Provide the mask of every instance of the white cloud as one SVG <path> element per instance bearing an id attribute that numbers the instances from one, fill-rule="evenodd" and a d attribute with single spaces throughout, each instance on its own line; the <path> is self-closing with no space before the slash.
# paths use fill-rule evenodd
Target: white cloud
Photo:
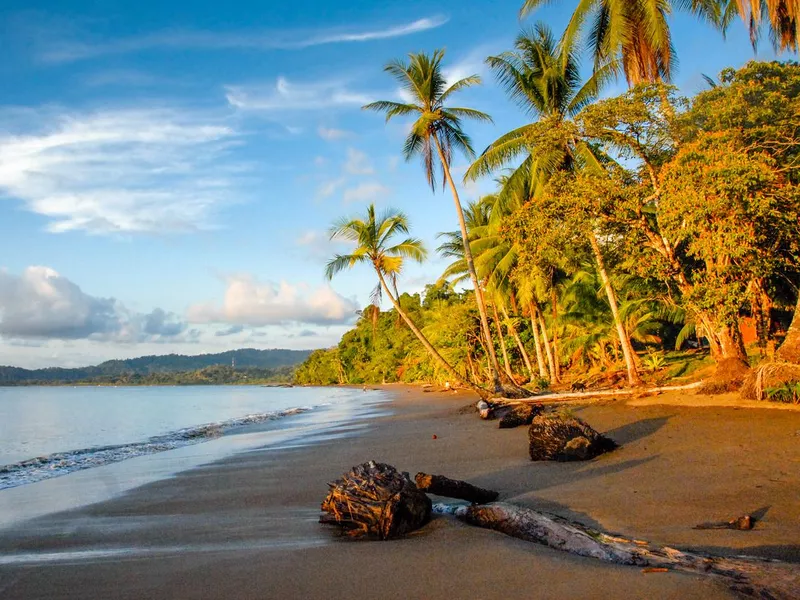
<path id="1" fill-rule="evenodd" d="M 88 114 L 55 114 L 35 110 L 26 116 L 39 122 L 37 130 L 14 134 L 9 132 L 18 127 L 14 112 L 0 113 L 0 169 L 0 191 L 23 201 L 27 209 L 50 219 L 48 230 L 55 232 L 83 230 L 93 233 L 179 232 L 208 228 L 219 207 L 234 201 L 231 169 L 223 165 L 225 156 L 236 135 L 232 129 L 214 119 L 185 111 L 143 110 L 96 111 Z"/>
<path id="2" fill-rule="evenodd" d="M 354 175 L 370 175 L 375 172 L 370 159 L 367 154 L 356 149 L 348 147 L 346 161 L 344 165 L 344 171 L 349 174 Z"/>
<path id="3" fill-rule="evenodd" d="M 236 50 L 241 49 L 265 50 L 278 49 L 298 49 L 328 44 L 365 42 L 406 36 L 440 27 L 449 20 L 443 16 L 432 16 L 401 24 L 393 25 L 382 28 L 351 31 L 340 29 L 248 32 L 242 31 L 215 32 L 199 30 L 177 30 L 161 31 L 134 37 L 116 38 L 112 41 L 85 41 L 89 35 L 83 35 L 81 41 L 54 39 L 42 31 L 35 41 L 43 44 L 38 56 L 43 61 L 56 63 L 77 61 L 110 54 L 124 54 L 156 49 L 171 49 L 175 50 L 194 49 Z"/>
<path id="4" fill-rule="evenodd" d="M 364 182 L 352 188 L 346 189 L 343 194 L 343 199 L 346 204 L 360 202 L 377 202 L 384 196 L 389 194 L 390 190 L 381 184 L 373 181 L 374 182 Z"/>
<path id="5" fill-rule="evenodd" d="M 321 138 L 327 141 L 335 141 L 350 137 L 354 135 L 353 132 L 341 129 L 332 128 L 328 128 L 324 126 L 320 126 L 318 129 L 318 133 Z"/>
<path id="6" fill-rule="evenodd" d="M 240 86 L 232 85 L 226 87 L 226 97 L 230 105 L 242 110 L 265 112 L 280 111 L 284 113 L 288 111 L 310 111 L 337 108 L 359 107 L 372 101 L 372 97 L 364 93 L 348 89 L 346 83 L 338 80 L 318 81 L 311 83 L 293 83 L 282 76 L 277 78 L 274 84 L 257 86 Z"/>
<path id="7" fill-rule="evenodd" d="M 0 334 L 5 338 L 25 340 L 30 339 L 85 339 L 131 343 L 174 340 L 189 333 L 185 322 L 180 321 L 175 315 L 158 308 L 147 314 L 130 311 L 113 298 L 94 297 L 82 291 L 79 286 L 50 268 L 42 266 L 30 266 L 17 276 L 0 270 Z"/>
<path id="8" fill-rule="evenodd" d="M 279 284 L 271 282 L 261 282 L 249 275 L 229 276 L 222 305 L 207 304 L 191 306 L 188 313 L 190 322 L 201 323 L 224 323 L 234 325 L 260 326 L 293 323 L 324 325 L 342 324 L 351 321 L 358 307 L 355 302 L 338 294 L 329 286 L 324 286 L 313 289 L 305 284 L 293 285 L 284 281 Z"/>
<path id="9" fill-rule="evenodd" d="M 318 186 L 316 194 L 316 199 L 319 200 L 325 199 L 335 194 L 346 182 L 346 178 L 337 178 L 324 181 Z"/>

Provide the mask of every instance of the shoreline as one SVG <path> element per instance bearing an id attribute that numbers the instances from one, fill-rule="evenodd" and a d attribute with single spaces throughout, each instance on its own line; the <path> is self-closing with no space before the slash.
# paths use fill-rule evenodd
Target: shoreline
<path id="1" fill-rule="evenodd" d="M 135 489 L 109 501 L 60 514 L 46 516 L 5 532 L 0 544 L 0 598 L 66 598 L 76 594 L 86 598 L 134 598 L 149 597 L 214 598 L 369 597 L 377 590 L 386 598 L 426 597 L 581 598 L 631 597 L 716 599 L 734 597 L 728 590 L 697 576 L 675 573 L 645 575 L 635 568 L 603 564 L 516 540 L 439 517 L 408 538 L 391 542 L 350 542 L 315 522 L 328 482 L 359 462 L 372 459 L 391 463 L 402 470 L 440 473 L 501 491 L 501 499 L 568 517 L 603 529 L 682 548 L 729 554 L 756 554 L 800 563 L 800 509 L 797 505 L 800 413 L 713 407 L 633 406 L 617 401 L 570 406 L 576 414 L 621 443 L 621 449 L 587 463 L 532 463 L 527 459 L 526 429 L 502 430 L 460 409 L 475 401 L 471 393 L 423 393 L 420 388 L 391 385 L 378 388 L 391 393 L 390 415 L 376 416 L 354 438 L 321 440 L 313 446 L 250 450 Z M 694 530 L 693 525 L 767 508 L 754 531 Z"/>

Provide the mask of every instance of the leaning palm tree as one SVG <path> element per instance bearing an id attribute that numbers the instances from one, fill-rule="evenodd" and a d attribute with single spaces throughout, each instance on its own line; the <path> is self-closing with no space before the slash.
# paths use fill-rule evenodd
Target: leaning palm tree
<path id="1" fill-rule="evenodd" d="M 393 238 L 398 235 L 409 236 L 409 225 L 407 217 L 402 213 L 389 209 L 377 217 L 373 203 L 367 209 L 366 219 L 344 217 L 336 221 L 330 229 L 330 239 L 341 239 L 356 243 L 356 248 L 349 254 L 336 254 L 326 265 L 326 277 L 330 280 L 337 274 L 358 264 L 371 263 L 378 277 L 380 287 L 399 314 L 430 355 L 449 373 L 459 382 L 483 394 L 483 390 L 470 382 L 442 357 L 403 309 L 388 285 L 387 280 L 394 281 L 402 269 L 405 258 L 421 262 L 426 258 L 427 252 L 420 240 L 408 236 L 395 244 Z"/>
<path id="2" fill-rule="evenodd" d="M 668 20 L 673 8 L 686 9 L 714 23 L 720 22 L 722 15 L 719 0 L 576 0 L 577 5 L 564 34 L 563 41 L 565 46 L 574 47 L 580 35 L 588 28 L 587 40 L 597 67 L 619 59 L 618 64 L 630 85 L 646 82 L 670 81 L 676 60 Z M 552 0 L 524 0 L 520 16 L 526 16 L 542 5 L 552 2 Z M 742 0 L 724 0 L 740 2 Z"/>
<path id="3" fill-rule="evenodd" d="M 475 157 L 471 141 L 462 128 L 462 119 L 473 119 L 491 123 L 491 118 L 486 114 L 475 109 L 449 106 L 448 102 L 453 95 L 459 91 L 480 83 L 480 76 L 474 75 L 459 80 L 448 86 L 442 67 L 444 51 L 439 49 L 431 54 L 410 54 L 408 62 L 397 60 L 389 63 L 384 70 L 398 80 L 405 93 L 411 98 L 410 102 L 379 101 L 368 104 L 363 108 L 385 113 L 387 122 L 395 116 L 415 115 L 416 119 L 406 140 L 403 152 L 407 161 L 416 156 L 421 157 L 427 180 L 431 187 L 435 190 L 437 167 L 441 172 L 444 184 L 449 185 L 454 201 L 461 231 L 464 248 L 464 256 L 474 289 L 476 301 L 480 316 L 482 332 L 486 340 L 489 351 L 492 382 L 496 393 L 502 390 L 499 375 L 499 366 L 493 346 L 483 294 L 476 274 L 468 237 L 466 224 L 457 188 L 452 178 L 450 168 L 454 152 L 459 151 L 469 158 Z"/>

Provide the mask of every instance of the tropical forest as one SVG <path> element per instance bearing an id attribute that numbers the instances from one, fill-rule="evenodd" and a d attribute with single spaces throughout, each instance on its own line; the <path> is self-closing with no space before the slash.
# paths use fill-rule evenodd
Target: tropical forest
<path id="1" fill-rule="evenodd" d="M 332 223 L 330 237 L 352 243 L 348 252 L 332 256 L 324 271 L 328 279 L 347 269 L 371 269 L 376 279 L 371 301 L 336 347 L 313 352 L 294 374 L 299 384 L 352 384 L 426 382 L 473 388 L 484 395 L 528 395 L 550 389 L 574 390 L 665 385 L 702 379 L 705 393 L 740 392 L 752 398 L 800 402 L 800 65 L 793 60 L 751 63 L 706 76 L 706 88 L 689 98 L 671 84 L 676 62 L 667 17 L 674 11 L 687 11 L 724 31 L 742 18 L 754 43 L 770 43 L 787 56 L 796 55 L 800 4 L 786 0 L 715 1 L 581 0 L 563 33 L 533 19 L 543 0 L 527 0 L 521 8 L 521 29 L 512 49 L 485 59 L 495 82 L 471 76 L 450 83 L 444 77 L 448 57 L 442 49 L 390 61 L 384 72 L 403 88 L 406 102 L 378 101 L 363 107 L 409 126 L 402 150 L 406 159 L 417 161 L 433 193 L 444 191 L 454 202 L 453 222 L 442 224 L 438 247 L 429 249 L 413 235 L 413 216 L 379 205 Z M 491 115 L 459 104 L 459 91 L 478 85 L 500 85 L 519 108 L 521 127 L 499 134 L 486 148 L 474 148 L 469 133 L 470 121 L 491 122 Z M 448 267 L 418 295 L 402 291 L 402 270 L 409 261 L 423 262 L 434 252 L 448 259 Z M 495 182 L 494 192 L 469 202 L 462 199 L 465 183 L 485 178 Z M 452 170 L 454 157 L 464 157 L 471 163 L 463 178 Z M 611 97 L 606 90 L 616 80 L 627 84 L 625 93 Z"/>

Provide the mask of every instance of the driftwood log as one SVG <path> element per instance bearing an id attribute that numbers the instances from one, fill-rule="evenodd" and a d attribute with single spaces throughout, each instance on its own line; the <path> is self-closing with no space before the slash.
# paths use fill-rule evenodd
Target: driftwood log
<path id="1" fill-rule="evenodd" d="M 433 511 L 443 514 L 452 514 L 469 524 L 495 530 L 517 538 L 545 545 L 561 551 L 623 565 L 635 566 L 655 570 L 676 570 L 702 574 L 720 579 L 740 594 L 755 598 L 785 600 L 800 598 L 800 570 L 797 565 L 751 557 L 718 557 L 682 551 L 668 547 L 659 547 L 644 541 L 628 539 L 597 531 L 554 515 L 549 515 L 527 508 L 505 503 L 494 503 L 486 505 L 458 505 L 436 504 Z"/>
<path id="2" fill-rule="evenodd" d="M 541 413 L 543 409 L 542 405 L 534 404 L 520 404 L 511 407 L 499 420 L 499 428 L 513 428 L 530 425 L 536 415 Z"/>
<path id="3" fill-rule="evenodd" d="M 432 503 L 428 496 L 411 481 L 407 473 L 401 473 L 390 465 L 371 461 L 357 466 L 329 485 L 330 489 L 321 506 L 323 512 L 319 522 L 339 526 L 350 536 L 371 535 L 383 540 L 399 537 L 421 527 L 430 520 Z"/>
<path id="4" fill-rule="evenodd" d="M 498 498 L 499 494 L 498 492 L 482 488 L 463 481 L 455 480 L 439 475 L 433 475 L 420 472 L 416 474 L 415 479 L 418 488 L 423 491 L 429 493 L 450 498 L 461 499 L 476 504 L 484 504 L 492 502 Z"/>
<path id="5" fill-rule="evenodd" d="M 617 444 L 612 440 L 600 434 L 579 418 L 571 417 L 563 417 L 556 414 L 543 414 L 535 417 L 532 421 L 529 431 L 529 453 L 532 461 L 545 461 L 549 460 L 564 461 L 588 460 L 616 448 Z"/>

